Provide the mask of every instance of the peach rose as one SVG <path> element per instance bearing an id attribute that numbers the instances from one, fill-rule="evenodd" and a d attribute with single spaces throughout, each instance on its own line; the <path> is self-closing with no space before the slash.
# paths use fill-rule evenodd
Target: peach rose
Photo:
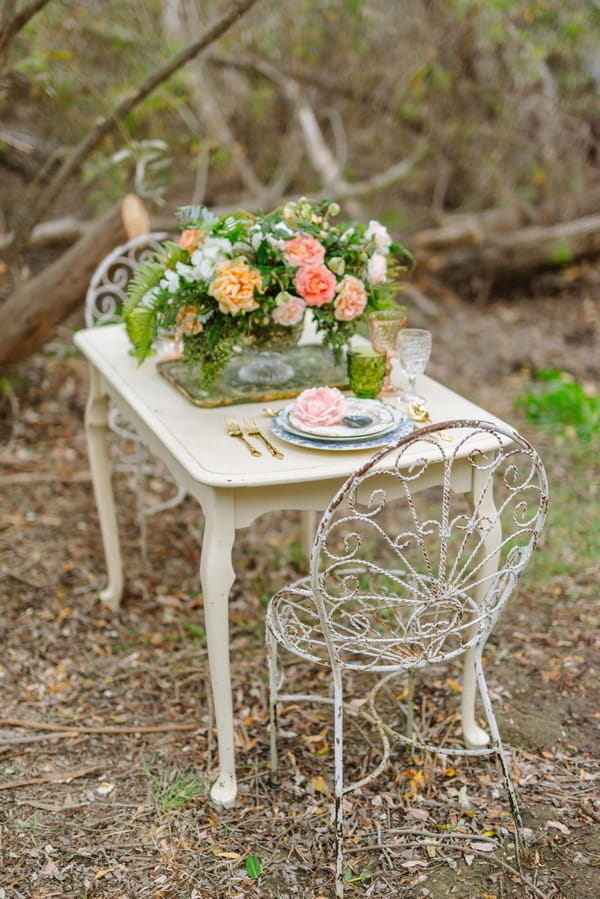
<path id="1" fill-rule="evenodd" d="M 178 312 L 176 318 L 176 324 L 179 331 L 187 335 L 194 335 L 200 333 L 203 328 L 203 324 L 199 319 L 196 309 L 192 306 L 187 306 L 181 308 Z"/>
<path id="2" fill-rule="evenodd" d="M 332 272 L 324 265 L 298 268 L 295 278 L 295 286 L 297 291 L 309 307 L 319 307 L 331 301 L 335 295 L 336 279 Z"/>
<path id="3" fill-rule="evenodd" d="M 188 250 L 191 254 L 200 242 L 201 236 L 201 231 L 196 229 L 187 229 L 182 232 L 179 239 L 178 246 L 183 249 Z"/>
<path id="4" fill-rule="evenodd" d="M 323 263 L 325 256 L 325 249 L 317 239 L 309 235 L 300 234 L 289 240 L 285 241 L 283 253 L 288 262 L 295 266 L 309 267 L 319 265 Z"/>
<path id="5" fill-rule="evenodd" d="M 292 408 L 293 416 L 306 426 L 313 427 L 331 426 L 340 422 L 345 412 L 346 406 L 346 399 L 338 388 L 322 387 L 305 389 L 297 398 Z"/>
<path id="6" fill-rule="evenodd" d="M 334 302 L 335 312 L 336 319 L 343 321 L 350 321 L 361 315 L 365 308 L 367 301 L 367 294 L 363 282 L 354 276 L 350 275 L 346 275 L 337 287 L 337 296 Z"/>
<path id="7" fill-rule="evenodd" d="M 208 288 L 208 293 L 216 299 L 221 312 L 235 315 L 242 311 L 249 312 L 260 307 L 253 296 L 255 287 L 260 293 L 264 290 L 261 276 L 258 270 L 250 268 L 245 260 L 227 260 L 218 264 L 215 269 L 215 275 Z"/>
<path id="8" fill-rule="evenodd" d="M 278 297 L 278 304 L 272 314 L 272 318 L 275 323 L 286 326 L 291 326 L 300 322 L 304 314 L 306 307 L 305 301 L 299 297 L 283 291 Z"/>

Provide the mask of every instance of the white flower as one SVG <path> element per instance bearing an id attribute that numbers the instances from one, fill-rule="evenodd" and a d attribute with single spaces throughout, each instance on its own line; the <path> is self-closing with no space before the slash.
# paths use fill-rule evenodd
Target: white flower
<path id="1" fill-rule="evenodd" d="M 391 246 L 392 240 L 387 229 L 376 220 L 370 220 L 368 227 L 365 233 L 365 238 L 368 240 L 373 239 L 377 248 L 385 252 L 387 252 Z"/>
<path id="2" fill-rule="evenodd" d="M 226 238 L 210 237 L 209 235 L 194 251 L 191 256 L 191 266 L 184 266 L 190 270 L 190 277 L 186 280 L 193 281 L 207 281 L 211 280 L 217 263 L 227 258 L 232 249 L 232 243 Z M 175 267 L 179 270 L 180 263 Z"/>
<path id="3" fill-rule="evenodd" d="M 367 276 L 370 284 L 374 285 L 385 280 L 387 276 L 387 263 L 386 258 L 382 253 L 376 252 L 368 260 Z"/>
<path id="4" fill-rule="evenodd" d="M 273 224 L 273 230 L 280 232 L 285 236 L 289 237 L 293 237 L 297 232 L 285 222 L 281 221 Z"/>
<path id="5" fill-rule="evenodd" d="M 180 277 L 180 278 L 189 283 L 196 280 L 195 275 L 195 270 L 193 266 L 180 262 L 176 262 L 175 270 Z"/>
<path id="6" fill-rule="evenodd" d="M 174 271 L 170 269 L 166 269 L 163 277 L 159 283 L 159 288 L 166 289 L 170 291 L 175 292 L 180 288 L 180 279 L 178 274 Z"/>

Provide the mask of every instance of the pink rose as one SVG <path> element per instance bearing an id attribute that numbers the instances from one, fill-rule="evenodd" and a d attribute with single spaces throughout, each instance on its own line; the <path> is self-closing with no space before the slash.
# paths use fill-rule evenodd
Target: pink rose
<path id="1" fill-rule="evenodd" d="M 331 301 L 335 295 L 336 281 L 334 274 L 324 265 L 317 265 L 298 269 L 295 279 L 295 287 L 308 306 L 319 307 Z"/>
<path id="2" fill-rule="evenodd" d="M 272 318 L 275 323 L 286 326 L 291 326 L 300 322 L 305 312 L 306 304 L 304 300 L 291 294 L 285 292 L 280 295 L 283 301 L 272 311 Z"/>
<path id="3" fill-rule="evenodd" d="M 361 315 L 364 310 L 367 303 L 367 295 L 366 290 L 362 281 L 354 276 L 350 275 L 346 275 L 337 287 L 337 296 L 334 303 L 336 319 L 343 321 L 350 321 Z"/>
<path id="4" fill-rule="evenodd" d="M 317 239 L 308 235 L 300 234 L 285 242 L 283 251 L 286 259 L 289 263 L 295 266 L 309 267 L 322 264 L 325 257 L 325 249 Z"/>
<path id="5" fill-rule="evenodd" d="M 305 426 L 316 427 L 330 426 L 340 422 L 345 412 L 346 400 L 343 394 L 337 388 L 323 387 L 305 389 L 297 398 L 292 408 L 293 416 Z"/>

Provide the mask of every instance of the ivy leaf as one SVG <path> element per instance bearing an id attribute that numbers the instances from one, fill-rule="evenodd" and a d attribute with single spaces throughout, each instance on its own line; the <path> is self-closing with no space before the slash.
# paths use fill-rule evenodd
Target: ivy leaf
<path id="1" fill-rule="evenodd" d="M 260 860 L 254 855 L 249 855 L 245 860 L 245 865 L 246 871 L 249 877 L 253 879 L 257 879 L 262 873 L 261 864 Z"/>

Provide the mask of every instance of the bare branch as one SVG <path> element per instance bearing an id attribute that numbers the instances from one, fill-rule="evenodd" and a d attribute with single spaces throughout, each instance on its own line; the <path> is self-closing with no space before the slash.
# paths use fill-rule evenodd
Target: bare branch
<path id="1" fill-rule="evenodd" d="M 0 63 L 6 52 L 7 47 L 16 34 L 21 30 L 36 13 L 52 0 L 33 0 L 18 13 L 16 11 L 16 4 L 15 0 L 6 0 L 0 21 Z"/>
<path id="2" fill-rule="evenodd" d="M 31 196 L 25 197 L 21 207 L 23 211 L 15 226 L 11 246 L 7 253 L 8 261 L 13 261 L 24 246 L 34 226 L 47 212 L 70 178 L 80 167 L 105 136 L 117 126 L 120 121 L 161 84 L 193 58 L 222 35 L 259 0 L 235 0 L 228 9 L 196 40 L 191 42 L 171 58 L 167 60 L 142 82 L 138 88 L 122 98 L 110 113 L 99 120 L 97 124 L 69 154 L 56 174 L 41 192 L 34 203 Z"/>

